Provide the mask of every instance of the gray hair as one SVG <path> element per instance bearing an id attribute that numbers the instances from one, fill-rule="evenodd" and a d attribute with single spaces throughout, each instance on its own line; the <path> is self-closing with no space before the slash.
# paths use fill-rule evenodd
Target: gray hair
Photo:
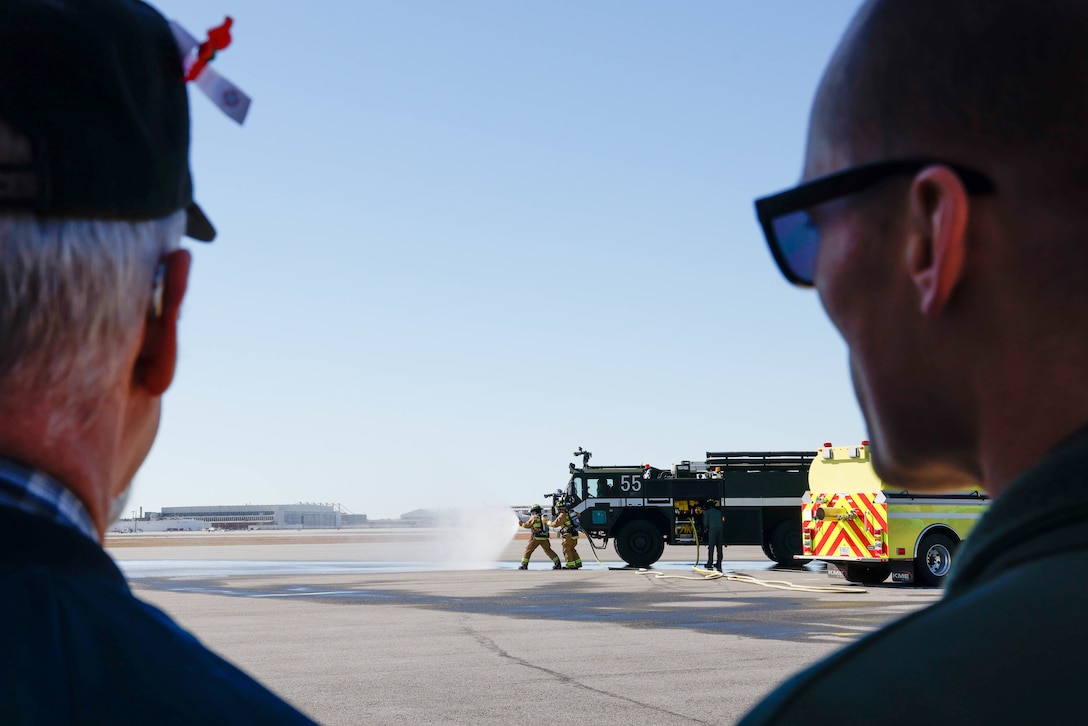
<path id="1" fill-rule="evenodd" d="M 23 213 L 0 215 L 0 409 L 15 395 L 33 394 L 59 411 L 68 424 L 85 425 L 124 361 L 123 356 L 141 330 L 151 302 L 155 268 L 162 257 L 179 246 L 185 223 L 184 210 L 161 219 L 136 222 L 104 220 L 42 219 Z M 24 141 L 0 124 L 0 163 L 23 161 L 29 150 Z"/>

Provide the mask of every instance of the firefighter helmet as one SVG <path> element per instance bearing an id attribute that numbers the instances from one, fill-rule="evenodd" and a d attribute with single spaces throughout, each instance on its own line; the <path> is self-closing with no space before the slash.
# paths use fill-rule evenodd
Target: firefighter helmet
<path id="1" fill-rule="evenodd" d="M 533 504 L 530 508 L 529 512 L 535 514 L 539 514 L 543 511 L 541 505 L 537 504 Z"/>

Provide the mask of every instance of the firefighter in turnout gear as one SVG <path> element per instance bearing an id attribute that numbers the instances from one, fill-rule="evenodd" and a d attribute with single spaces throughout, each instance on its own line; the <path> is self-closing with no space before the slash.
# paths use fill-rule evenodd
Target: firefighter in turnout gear
<path id="1" fill-rule="evenodd" d="M 577 569 L 582 567 L 582 562 L 576 550 L 576 546 L 579 536 L 577 526 L 568 511 L 568 506 L 564 503 L 559 503 L 555 506 L 559 513 L 549 525 L 558 529 L 560 533 L 565 562 L 565 569 Z"/>
<path id="2" fill-rule="evenodd" d="M 542 515 L 542 506 L 535 503 L 530 509 L 530 518 L 526 521 L 521 523 L 521 526 L 531 530 L 531 536 L 524 553 L 519 569 L 526 570 L 532 553 L 539 547 L 543 548 L 545 553 L 553 560 L 553 569 L 563 569 L 559 558 L 550 546 L 547 524 Z"/>

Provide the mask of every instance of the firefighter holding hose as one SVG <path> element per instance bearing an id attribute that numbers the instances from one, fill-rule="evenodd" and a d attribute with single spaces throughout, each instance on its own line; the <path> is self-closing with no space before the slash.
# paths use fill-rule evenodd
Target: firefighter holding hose
<path id="1" fill-rule="evenodd" d="M 550 545 L 547 524 L 542 515 L 542 506 L 535 503 L 530 509 L 530 518 L 520 524 L 531 531 L 530 539 L 526 547 L 519 569 L 524 570 L 528 569 L 528 564 L 532 554 L 538 547 L 543 548 L 545 553 L 553 560 L 553 569 L 562 569 L 561 561 Z"/>
<path id="2" fill-rule="evenodd" d="M 565 569 L 578 569 L 582 567 L 582 562 L 576 550 L 576 545 L 579 537 L 578 528 L 570 514 L 568 505 L 564 502 L 559 502 L 555 505 L 558 512 L 556 518 L 548 524 L 558 529 L 560 533 L 565 562 Z"/>

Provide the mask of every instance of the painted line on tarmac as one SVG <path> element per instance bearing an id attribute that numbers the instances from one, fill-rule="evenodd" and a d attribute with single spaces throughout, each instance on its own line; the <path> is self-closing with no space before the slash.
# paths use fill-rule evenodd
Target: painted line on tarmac
<path id="1" fill-rule="evenodd" d="M 869 626 L 855 626 L 843 624 L 842 623 L 836 624 L 813 622 L 806 622 L 802 625 L 831 629 L 846 629 L 851 631 L 866 632 L 874 632 L 880 629 L 879 627 Z"/>
<path id="2" fill-rule="evenodd" d="M 278 593 L 265 593 L 248 595 L 249 597 L 260 598 L 277 598 L 319 596 L 360 596 L 359 591 L 343 590 L 337 591 L 325 591 Z"/>

